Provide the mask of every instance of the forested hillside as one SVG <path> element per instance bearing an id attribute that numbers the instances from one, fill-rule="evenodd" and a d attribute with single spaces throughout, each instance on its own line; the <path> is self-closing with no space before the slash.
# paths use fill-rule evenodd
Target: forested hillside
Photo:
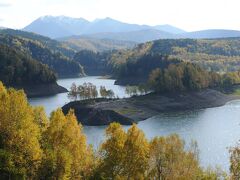
<path id="1" fill-rule="evenodd" d="M 111 66 L 108 65 L 108 61 L 110 54 L 111 56 L 111 51 L 105 52 L 97 52 L 86 50 L 81 50 L 74 56 L 73 60 L 80 63 L 84 68 L 84 72 L 88 75 L 105 75 L 110 74 L 112 73 L 112 69 Z"/>
<path id="2" fill-rule="evenodd" d="M 117 50 L 133 48 L 136 44 L 135 42 L 119 40 L 104 39 L 100 39 L 86 36 L 69 36 L 71 37 L 62 38 L 58 40 L 60 41 L 71 48 L 77 51 L 84 50 L 90 50 L 96 52 L 100 52 L 113 50 Z"/>
<path id="3" fill-rule="evenodd" d="M 11 86 L 34 85 L 55 83 L 56 79 L 56 77 L 53 71 L 48 68 L 48 66 L 41 63 L 33 59 L 29 56 L 27 56 L 22 52 L 18 50 L 11 48 L 8 47 L 4 45 L 0 45 L 0 80 L 3 81 L 6 85 Z"/>
<path id="4" fill-rule="evenodd" d="M 49 44 L 44 39 L 40 40 L 33 39 L 19 36 L 13 36 L 5 33 L 1 33 L 1 30 L 0 32 L 0 44 L 6 45 L 12 48 L 16 49 L 29 56 L 44 64 L 48 65 L 58 76 L 75 76 L 79 75 L 84 74 L 83 70 L 80 64 L 72 60 L 63 54 L 60 50 L 55 50 L 59 48 L 53 45 L 45 46 L 47 45 L 44 44 Z M 55 47 L 55 49 L 53 48 L 48 48 L 51 46 Z M 45 43 L 42 43 L 43 40 Z M 26 36 L 28 35 L 27 33 Z"/>
<path id="5" fill-rule="evenodd" d="M 154 53 L 158 53 L 170 55 L 170 57 L 178 58 L 184 61 L 188 61 L 199 64 L 201 66 L 207 69 L 220 72 L 235 71 L 239 69 L 240 61 L 240 43 L 239 38 L 230 38 L 226 39 L 218 39 L 212 40 L 208 39 L 204 40 L 182 39 L 176 40 L 160 40 L 152 42 L 147 43 L 138 47 L 141 49 L 148 49 L 148 51 Z"/>
<path id="6" fill-rule="evenodd" d="M 183 62 L 176 64 L 171 64 L 166 68 L 162 69 L 158 68 L 152 71 L 149 76 L 148 85 L 151 90 L 159 93 L 166 92 L 170 92 L 189 91 L 197 91 L 202 89 L 211 88 L 226 88 L 230 89 L 234 85 L 238 85 L 240 82 L 240 71 L 234 72 L 229 72 L 222 74 L 217 73 L 213 71 L 209 72 L 198 66 L 198 65 L 187 62 Z"/>
<path id="7" fill-rule="evenodd" d="M 196 63 L 210 71 L 224 72 L 231 71 L 237 71 L 240 64 L 240 42 L 238 38 L 230 38 L 228 39 L 202 40 L 185 39 L 169 40 L 160 40 L 138 45 L 137 47 L 131 50 L 125 50 L 116 52 L 112 54 L 110 62 L 112 63 L 114 67 L 120 67 L 125 66 L 131 62 L 139 61 L 146 55 L 156 56 L 157 54 L 166 55 L 174 59 L 179 59 L 184 61 Z"/>
<path id="8" fill-rule="evenodd" d="M 20 37 L 27 40 L 31 40 L 36 42 L 40 42 L 43 45 L 48 48 L 52 51 L 56 53 L 59 52 L 66 56 L 70 58 L 75 54 L 75 50 L 70 48 L 69 46 L 65 45 L 65 44 L 58 41 L 41 35 L 34 33 L 19 30 L 9 29 L 2 29 L 1 31 L 0 29 L 0 34 L 2 34 L 16 36 Z"/>

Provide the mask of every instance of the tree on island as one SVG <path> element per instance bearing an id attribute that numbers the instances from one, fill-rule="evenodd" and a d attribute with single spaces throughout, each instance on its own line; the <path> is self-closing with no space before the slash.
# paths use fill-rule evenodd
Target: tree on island
<path id="1" fill-rule="evenodd" d="M 106 86 L 100 86 L 100 95 L 104 98 L 114 98 L 114 96 L 115 96 L 113 91 L 112 90 L 108 90 L 104 87 Z"/>
<path id="2" fill-rule="evenodd" d="M 106 86 L 101 86 L 99 92 L 98 91 L 97 87 L 91 83 L 85 83 L 82 85 L 77 86 L 75 83 L 73 83 L 68 94 L 68 96 L 71 100 L 72 99 L 76 101 L 79 97 L 80 100 L 92 99 L 96 99 L 98 97 L 99 93 L 101 97 L 106 98 L 114 98 L 115 96 L 114 92 L 112 90 L 108 90 L 104 87 Z"/>

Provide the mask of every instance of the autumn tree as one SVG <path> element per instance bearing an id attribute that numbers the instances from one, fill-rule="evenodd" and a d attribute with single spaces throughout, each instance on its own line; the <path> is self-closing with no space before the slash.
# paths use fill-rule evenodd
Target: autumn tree
<path id="1" fill-rule="evenodd" d="M 106 135 L 106 139 L 103 143 L 100 148 L 100 163 L 99 167 L 96 172 L 97 173 L 101 176 L 105 178 L 115 179 L 118 176 L 123 174 L 124 166 L 123 168 L 124 152 L 124 146 L 127 136 L 124 130 L 120 124 L 118 123 L 111 123 L 105 131 Z"/>
<path id="2" fill-rule="evenodd" d="M 114 92 L 112 91 L 114 90 L 108 90 L 104 87 L 106 86 L 100 86 L 100 91 L 99 91 L 101 96 L 104 98 L 114 98 L 115 96 Z"/>
<path id="3" fill-rule="evenodd" d="M 103 98 L 114 98 L 115 95 L 113 91 L 112 90 L 108 90 L 104 87 L 106 86 L 100 86 L 100 89 L 98 94 L 98 90 L 96 86 L 91 83 L 85 83 L 82 85 L 77 86 L 75 83 L 73 83 L 68 94 L 68 97 L 72 99 L 77 100 L 79 96 L 79 98 L 84 100 L 87 99 L 96 99 L 98 96 L 99 93 Z"/>
<path id="4" fill-rule="evenodd" d="M 93 153 L 90 147 L 87 145 L 85 136 L 82 132 L 82 126 L 78 124 L 75 116 L 73 111 L 70 111 L 65 117 L 60 108 L 51 114 L 50 120 L 50 124 L 44 135 L 45 139 L 44 149 L 45 155 L 42 165 L 41 173 L 42 175 L 42 179 L 48 178 L 59 179 L 79 179 L 84 178 L 90 174 L 92 170 L 92 163 Z"/>
<path id="5" fill-rule="evenodd" d="M 76 100 L 77 100 L 79 93 L 78 88 L 75 83 L 71 83 L 73 84 L 71 85 L 69 93 L 68 92 L 68 97 L 73 99 Z"/>
<path id="6" fill-rule="evenodd" d="M 78 96 L 81 99 L 94 99 L 98 97 L 98 91 L 96 86 L 91 83 L 84 83 L 83 85 L 79 85 L 77 88 L 77 85 L 74 83 L 73 83 L 68 94 L 68 97 L 73 99 L 76 100 L 77 100 Z"/>
<path id="7" fill-rule="evenodd" d="M 108 97 L 107 96 L 107 91 L 105 87 L 106 86 L 100 86 L 100 95 L 104 98 Z"/>
<path id="8" fill-rule="evenodd" d="M 139 177 L 140 178 L 145 178 L 145 173 L 148 167 L 148 153 L 149 151 L 148 142 L 143 132 L 138 129 L 136 125 L 133 125 L 126 134 L 121 125 L 117 123 L 112 123 L 106 130 L 106 135 L 107 139 L 102 145 L 100 151 L 100 155 L 101 162 L 98 169 L 98 173 L 100 177 L 114 179 L 120 178 L 127 179 Z"/>
<path id="9" fill-rule="evenodd" d="M 149 161 L 150 165 L 149 172 L 149 178 L 158 179 L 162 180 L 163 179 L 179 179 L 177 178 L 184 179 L 197 179 L 201 172 L 198 161 L 196 148 L 194 148 L 192 152 L 191 150 L 187 151 L 184 150 L 184 142 L 176 135 L 172 135 L 168 137 L 157 137 L 153 139 L 150 143 L 150 156 Z"/>
<path id="10" fill-rule="evenodd" d="M 34 107 L 33 110 L 34 116 L 34 120 L 35 122 L 38 126 L 40 130 L 41 135 L 42 134 L 46 131 L 49 126 L 49 122 L 50 123 L 48 118 L 43 107 Z"/>
<path id="11" fill-rule="evenodd" d="M 149 144 L 143 132 L 139 129 L 138 128 L 136 124 L 133 124 L 129 129 L 127 133 L 127 138 L 124 145 L 124 160 L 123 164 L 124 168 L 123 173 L 126 178 L 127 176 L 127 179 L 137 177 L 142 178 L 147 174 L 145 174 L 148 167 L 149 148 Z"/>
<path id="12" fill-rule="evenodd" d="M 236 147 L 231 149 L 230 152 L 231 153 L 230 160 L 230 166 L 231 178 L 232 180 L 236 180 L 240 179 L 240 147 L 238 146 Z"/>
<path id="13" fill-rule="evenodd" d="M 1 175 L 6 174 L 10 179 L 12 175 L 16 174 L 21 177 L 24 178 L 32 179 L 36 177 L 37 171 L 41 161 L 42 156 L 42 152 L 39 141 L 41 137 L 39 127 L 34 116 L 34 111 L 28 103 L 27 99 L 23 91 L 17 91 L 13 89 L 5 89 L 2 83 L 0 81 L 0 146 L 0 155 L 1 161 L 5 161 L 6 163 L 0 170 Z"/>

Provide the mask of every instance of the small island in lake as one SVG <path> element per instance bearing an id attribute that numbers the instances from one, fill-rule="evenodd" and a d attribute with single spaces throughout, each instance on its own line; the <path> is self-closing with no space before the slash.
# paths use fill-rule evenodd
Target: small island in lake
<path id="1" fill-rule="evenodd" d="M 73 109 L 79 121 L 84 125 L 94 126 L 103 125 L 107 125 L 113 122 L 117 122 L 126 125 L 130 125 L 139 121 L 147 119 L 160 113 L 169 112 L 200 109 L 221 106 L 230 101 L 239 98 L 239 96 L 233 95 L 227 95 L 215 89 L 222 88 L 223 90 L 226 85 L 233 87 L 234 85 L 239 83 L 240 77 L 238 72 L 225 74 L 221 75 L 213 72 L 207 72 L 195 64 L 181 62 L 176 64 L 171 64 L 166 68 L 162 69 L 158 68 L 154 70 L 150 73 L 148 82 L 144 85 L 135 86 L 135 88 L 126 88 L 126 91 L 133 96 L 129 98 L 117 99 L 119 98 L 113 99 L 112 96 L 108 99 L 102 95 L 101 88 L 100 93 L 103 98 L 98 98 L 98 92 L 95 86 L 90 83 L 77 87 L 74 83 L 69 94 L 76 100 L 79 97 L 84 100 L 71 102 L 61 108 L 65 114 L 71 109 Z"/>
<path id="2" fill-rule="evenodd" d="M 93 101 L 91 100 L 70 102 L 62 107 L 63 112 L 66 113 L 71 109 L 74 109 L 76 117 L 83 125 L 94 126 L 103 125 L 107 125 L 113 122 L 117 122 L 123 125 L 130 125 L 146 119 L 156 115 L 160 113 L 169 112 L 189 110 L 194 110 L 214 107 L 221 106 L 230 101 L 239 98 L 238 96 L 226 95 L 218 91 L 210 89 L 206 89 L 198 92 L 191 92 L 175 94 L 151 94 L 140 96 L 135 96 L 130 98 L 118 99 L 97 99 Z"/>

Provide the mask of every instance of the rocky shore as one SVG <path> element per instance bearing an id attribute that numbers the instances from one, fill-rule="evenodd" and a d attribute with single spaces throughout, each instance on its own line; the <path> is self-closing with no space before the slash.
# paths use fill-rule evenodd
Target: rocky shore
<path id="1" fill-rule="evenodd" d="M 53 83 L 49 84 L 45 84 L 35 85 L 19 86 L 13 88 L 19 89 L 23 89 L 25 92 L 28 98 L 37 97 L 49 96 L 54 95 L 60 93 L 68 92 L 69 91 L 65 88 L 61 86 L 60 86 L 56 83 Z"/>
<path id="2" fill-rule="evenodd" d="M 216 90 L 210 89 L 200 91 L 196 92 L 189 92 L 162 94 L 150 94 L 141 96 L 137 96 L 129 98 L 108 100 L 110 99 L 98 99 L 94 100 L 79 101 L 71 102 L 62 107 L 64 113 L 66 114 L 70 109 L 74 109 L 78 120 L 80 122 L 84 125 L 93 126 L 107 125 L 113 122 L 118 122 L 123 125 L 129 125 L 146 119 L 156 115 L 159 113 L 165 112 L 184 111 L 201 109 L 214 107 L 221 106 L 230 101 L 239 98 L 239 96 L 229 95 L 224 94 Z"/>

